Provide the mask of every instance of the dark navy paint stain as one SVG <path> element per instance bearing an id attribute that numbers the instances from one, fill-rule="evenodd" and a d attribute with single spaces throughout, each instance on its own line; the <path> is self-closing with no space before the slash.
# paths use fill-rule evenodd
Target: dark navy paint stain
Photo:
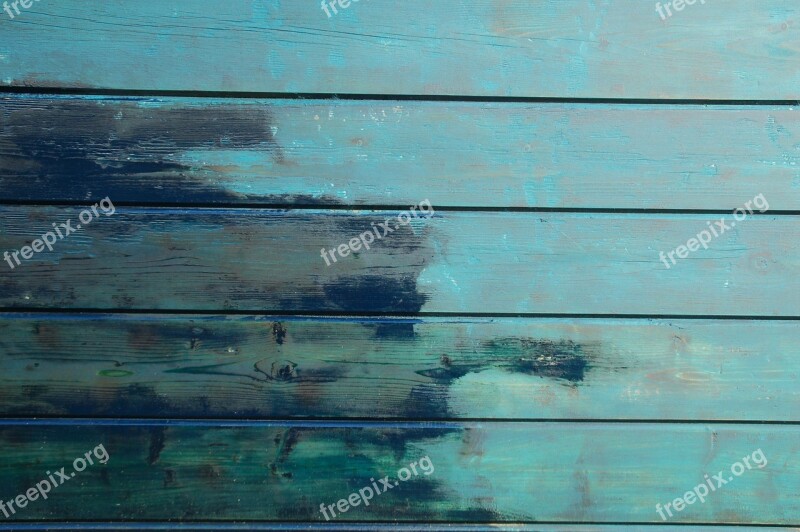
<path id="1" fill-rule="evenodd" d="M 164 469 L 165 476 L 164 481 L 164 485 L 163 483 L 164 488 L 168 488 L 176 485 L 176 470 L 169 468 Z"/>
<path id="2" fill-rule="evenodd" d="M 374 328 L 375 332 L 375 337 L 380 339 L 399 340 L 413 340 L 415 337 L 414 324 L 401 322 L 393 323 L 387 322 L 385 323 L 378 323 L 370 326 Z"/>
<path id="3" fill-rule="evenodd" d="M 280 322 L 275 322 L 272 328 L 272 332 L 273 338 L 278 345 L 282 345 L 286 336 L 287 332 L 285 326 Z"/>
<path id="4" fill-rule="evenodd" d="M 265 376 L 269 381 L 281 381 L 285 382 L 293 380 L 298 376 L 296 363 L 287 360 L 275 361 L 265 359 L 254 364 L 255 370 Z"/>
<path id="5" fill-rule="evenodd" d="M 483 342 L 482 347 L 488 352 L 478 361 L 465 361 L 454 360 L 448 355 L 441 355 L 439 367 L 416 371 L 417 374 L 448 384 L 468 374 L 483 371 L 492 367 L 498 367 L 514 373 L 528 374 L 575 383 L 583 381 L 586 372 L 590 367 L 588 359 L 595 354 L 598 346 L 593 345 L 579 344 L 571 340 L 562 340 L 556 341 L 541 339 L 518 337 L 508 337 Z"/>
<path id="6" fill-rule="evenodd" d="M 82 393 L 78 394 L 64 394 L 60 389 L 42 385 L 22 387 L 23 397 L 31 401 L 46 403 L 54 406 L 54 410 L 46 413 L 55 414 L 64 414 L 85 416 L 130 417 L 132 412 L 146 412 L 149 417 L 168 416 L 171 411 L 172 404 L 157 393 L 153 387 L 134 384 L 116 389 L 112 396 L 97 397 Z M 18 409 L 11 409 L 10 414 L 15 415 L 30 415 L 23 405 Z"/>
<path id="7" fill-rule="evenodd" d="M 281 466 L 287 461 L 295 446 L 300 440 L 301 429 L 289 428 L 281 435 L 276 436 L 274 441 L 278 447 L 275 460 L 269 464 L 270 473 L 275 476 L 279 475 L 285 478 L 292 478 L 293 474 L 288 471 L 282 471 Z"/>
<path id="8" fill-rule="evenodd" d="M 402 411 L 398 413 L 398 418 L 409 419 L 451 419 L 456 416 L 451 412 L 448 404 L 447 389 L 447 385 L 439 383 L 431 383 L 433 384 L 416 385 L 412 388 L 403 404 Z"/>
<path id="9" fill-rule="evenodd" d="M 324 286 L 325 297 L 332 302 L 335 308 L 348 311 L 385 312 L 419 312 L 428 298 L 417 291 L 416 277 L 406 276 L 399 277 L 372 275 L 361 275 L 363 276 L 344 277 Z"/>
<path id="10" fill-rule="evenodd" d="M 374 222 L 381 222 L 384 218 L 368 213 L 359 214 L 312 211 L 286 213 L 269 209 L 257 217 L 237 219 L 231 237 L 246 244 L 251 239 L 263 239 L 266 230 L 273 231 L 275 242 L 282 246 L 296 239 L 301 243 L 300 251 L 285 260 L 290 269 L 268 278 L 259 273 L 256 277 L 247 272 L 225 271 L 224 275 L 227 282 L 226 297 L 219 303 L 223 309 L 244 309 L 321 312 L 325 311 L 407 313 L 419 313 L 428 297 L 417 288 L 417 279 L 434 256 L 429 227 L 413 230 L 407 226 L 400 227 L 364 253 L 369 258 L 339 257 L 336 263 L 326 264 L 320 254 L 320 249 L 330 250 L 362 233 L 370 231 Z M 219 223 L 219 216 L 200 214 L 182 217 L 182 224 Z M 291 271 L 296 263 L 301 271 L 309 271 L 312 275 L 294 276 Z M 406 326 L 401 334 L 408 335 L 411 331 Z M 220 291 L 210 285 L 209 290 Z"/>
<path id="11" fill-rule="evenodd" d="M 445 366 L 424 370 L 420 370 L 416 372 L 417 374 L 444 382 L 448 384 L 470 373 L 478 372 L 488 368 L 490 366 L 485 363 L 456 363 Z"/>
<path id="12" fill-rule="evenodd" d="M 223 202 L 246 201 L 249 196 L 225 190 L 206 177 L 202 166 L 194 167 L 176 160 L 183 153 L 195 150 L 255 150 L 268 153 L 276 164 L 286 164 L 285 155 L 273 136 L 274 118 L 264 105 L 221 105 L 205 107 L 141 107 L 136 101 L 67 99 L 42 100 L 29 105 L 11 101 L 0 106 L 4 126 L 0 134 L 0 174 L 17 178 L 3 180 L 2 196 L 7 198 L 96 201 L 108 195 L 113 200 L 145 203 L 162 202 Z M 254 195 L 251 199 L 283 204 L 329 205 L 342 203 L 337 198 L 278 194 L 267 197 Z"/>
<path id="13" fill-rule="evenodd" d="M 498 356 L 508 356 L 510 360 L 503 366 L 508 370 L 517 373 L 533 374 L 538 376 L 564 380 L 575 383 L 583 380 L 585 372 L 588 368 L 587 357 L 584 346 L 571 340 L 563 340 L 555 341 L 543 339 L 511 337 L 489 341 L 484 345 Z"/>
<path id="14" fill-rule="evenodd" d="M 148 461 L 149 465 L 153 465 L 158 461 L 165 444 L 165 437 L 166 427 L 154 427 L 150 429 L 150 443 L 148 457 Z"/>

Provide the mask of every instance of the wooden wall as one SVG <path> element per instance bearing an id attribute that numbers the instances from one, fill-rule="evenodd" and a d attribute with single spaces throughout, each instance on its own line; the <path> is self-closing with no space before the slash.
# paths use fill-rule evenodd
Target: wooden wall
<path id="1" fill-rule="evenodd" d="M 42 0 L 0 17 L 0 251 L 15 252 L 70 220 L 79 229 L 17 265 L 12 258 L 0 261 L 0 497 L 6 503 L 101 444 L 108 455 L 41 498 L 0 517 L 0 529 L 267 529 L 612 531 L 800 527 L 800 113 L 800 6 L 787 0 L 701 0 L 661 19 L 653 3 L 616 0 L 362 0 L 328 18 L 317 2 L 278 0 L 111 0 L 91 2 Z M 328 521 L 319 509 L 427 457 L 431 469 Z M 663 520 L 655 506 L 669 503 L 721 471 L 730 480 L 706 498 Z M 320 255 L 388 221 L 391 232 L 332 264 Z M 722 220 L 729 228 L 668 268 L 661 257 Z M 759 451 L 768 459 L 734 478 L 730 466 Z M 407 225 L 396 224 L 398 214 L 424 202 L 429 206 Z M 752 213 L 740 221 L 733 210 L 756 200 Z M 92 204 L 101 207 L 89 224 L 78 220 Z"/>

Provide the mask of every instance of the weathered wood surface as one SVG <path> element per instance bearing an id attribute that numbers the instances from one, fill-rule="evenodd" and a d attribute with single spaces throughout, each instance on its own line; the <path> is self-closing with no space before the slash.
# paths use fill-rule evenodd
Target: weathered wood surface
<path id="1" fill-rule="evenodd" d="M 21 529 L 19 522 L 5 525 L 0 521 L 0 530 L 115 530 L 136 530 L 224 531 L 231 530 L 307 531 L 326 530 L 356 532 L 390 531 L 411 532 L 494 532 L 614 532 L 618 531 L 629 532 L 647 531 L 664 532 L 686 532 L 687 525 L 660 525 L 656 524 L 638 525 L 615 524 L 611 525 L 559 524 L 489 523 L 485 524 L 383 523 L 327 522 L 323 523 L 249 522 L 245 523 L 227 522 L 184 523 L 170 522 L 124 522 L 118 521 L 102 523 L 26 523 Z M 800 529 L 792 527 L 765 526 L 749 527 L 740 525 L 718 526 L 690 525 L 692 531 L 707 532 L 740 532 L 747 530 L 782 532 L 796 532 Z"/>
<path id="2" fill-rule="evenodd" d="M 199 529 L 301 529 L 328 524 L 318 510 L 427 455 L 435 468 L 338 517 L 339 528 L 487 530 L 722 530 L 722 526 L 800 525 L 800 363 L 799 159 L 800 46 L 795 29 L 800 7 L 785 0 L 697 2 L 661 21 L 653 2 L 484 0 L 356 2 L 329 19 L 314 1 L 108 0 L 101 3 L 41 1 L 12 19 L 0 10 L 0 252 L 18 250 L 62 222 L 76 221 L 82 207 L 47 206 L 113 200 L 117 208 L 13 270 L 0 261 L 0 502 L 10 500 L 102 442 L 111 462 L 93 466 L 7 520 L 0 512 L 0 531 L 29 523 L 32 528 L 173 529 L 179 521 Z M 772 212 L 752 216 L 668 270 L 658 259 L 722 217 L 697 211 L 729 211 L 763 193 Z M 404 209 L 427 198 L 438 211 L 327 267 L 321 256 L 399 212 L 346 209 Z M 672 517 L 669 527 L 655 510 L 760 448 L 769 460 Z M 27 88 L 68 88 L 86 96 L 11 94 Z M 537 213 L 504 208 L 573 210 Z M 535 101 L 524 98 L 559 98 L 573 103 Z"/>
<path id="3" fill-rule="evenodd" d="M 0 466 L 0 479 L 5 500 L 25 491 L 51 471 L 66 465 L 68 474 L 73 460 L 102 443 L 110 458 L 106 465 L 95 464 L 51 492 L 46 504 L 33 503 L 13 517 L 20 520 L 63 519 L 87 520 L 106 519 L 244 520 L 325 521 L 318 508 L 343 498 L 382 477 L 398 478 L 398 469 L 427 456 L 432 465 L 391 490 L 374 497 L 369 507 L 352 507 L 341 520 L 483 522 L 514 521 L 663 523 L 654 506 L 670 502 L 704 481 L 704 474 L 731 476 L 731 466 L 760 449 L 767 464 L 747 470 L 710 494 L 704 504 L 696 503 L 673 516 L 670 523 L 793 524 L 800 522 L 800 498 L 796 493 L 800 464 L 797 459 L 800 427 L 783 425 L 534 423 L 403 423 L 399 424 L 323 423 L 142 422 L 80 423 L 64 421 L 2 424 L 0 439 L 5 456 Z"/>
<path id="4" fill-rule="evenodd" d="M 100 3 L 69 1 L 37 3 L 12 20 L 3 15 L 0 38 L 3 43 L 0 83 L 10 86 L 78 87 L 119 89 L 243 91 L 610 98 L 791 99 L 800 98 L 800 54 L 795 27 L 799 6 L 786 0 L 735 0 L 695 3 L 663 21 L 655 9 L 655 2 L 483 0 L 377 2 L 364 0 L 328 19 L 318 2 L 263 2 L 200 0 L 110 0 Z"/>
<path id="5" fill-rule="evenodd" d="M 732 210 L 761 192 L 770 200 L 772 210 L 800 210 L 799 162 L 800 126 L 797 110 L 785 106 L 669 106 L 560 104 L 245 100 L 91 97 L 35 97 L 18 95 L 0 98 L 0 200 L 57 201 L 96 201 L 108 195 L 116 201 L 143 204 L 164 202 L 237 204 L 374 205 L 410 205 L 427 197 L 435 206 Z"/>
<path id="6" fill-rule="evenodd" d="M 435 212 L 432 217 L 421 216 L 376 240 L 371 247 L 326 264 L 320 249 L 338 247 L 399 213 L 395 211 L 266 210 L 117 208 L 114 215 L 99 217 L 11 271 L 6 262 L 0 284 L 0 305 L 7 308 L 127 309 L 374 312 L 399 313 L 436 312 L 613 314 L 650 315 L 800 316 L 800 299 L 786 295 L 800 293 L 800 248 L 795 244 L 800 222 L 799 216 L 753 215 L 668 269 L 659 259 L 659 251 L 668 252 L 704 230 L 720 215 L 463 212 Z M 52 228 L 52 223 L 78 222 L 80 208 L 0 206 L 0 250 L 20 249 Z"/>
<path id="7" fill-rule="evenodd" d="M 430 318 L 407 319 L 331 318 L 275 318 L 255 316 L 24 315 L 4 314 L 0 320 L 0 416 L 79 416 L 185 418 L 289 418 L 296 417 L 428 419 L 611 419 L 800 421 L 799 321 L 546 319 Z"/>

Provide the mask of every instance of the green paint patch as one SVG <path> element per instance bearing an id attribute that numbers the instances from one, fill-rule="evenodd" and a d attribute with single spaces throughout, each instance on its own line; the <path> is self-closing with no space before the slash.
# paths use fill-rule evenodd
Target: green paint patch
<path id="1" fill-rule="evenodd" d="M 134 375 L 132 371 L 123 370 L 115 369 L 109 370 L 103 370 L 98 372 L 98 376 L 118 378 Z"/>

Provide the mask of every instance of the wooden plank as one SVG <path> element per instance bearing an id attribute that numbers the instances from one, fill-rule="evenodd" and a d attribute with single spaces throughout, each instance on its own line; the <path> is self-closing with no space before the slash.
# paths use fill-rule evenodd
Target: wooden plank
<path id="1" fill-rule="evenodd" d="M 653 3 L 591 2 L 576 0 L 549 2 L 478 0 L 432 3 L 426 0 L 408 0 L 392 5 L 390 13 L 382 3 L 362 2 L 328 18 L 316 2 L 236 2 L 161 0 L 110 0 L 99 5 L 75 1 L 40 3 L 2 24 L 3 42 L 0 82 L 8 86 L 82 87 L 120 89 L 304 92 L 379 94 L 426 94 L 543 97 L 749 99 L 797 99 L 800 93 L 799 49 L 792 28 L 800 7 L 788 0 L 733 0 L 695 4 L 662 20 Z"/>
<path id="2" fill-rule="evenodd" d="M 5 314 L 0 317 L 0 416 L 78 416 L 226 418 L 315 418 L 476 419 L 613 419 L 798 421 L 800 376 L 798 372 L 800 325 L 798 321 L 545 319 L 431 318 L 296 318 L 257 316 L 27 315 Z"/>
<path id="3" fill-rule="evenodd" d="M 258 522 L 237 523 L 233 522 L 180 523 L 170 522 L 126 522 L 116 521 L 103 523 L 56 523 L 26 524 L 21 529 L 19 522 L 6 525 L 0 522 L 0 530 L 40 530 L 44 531 L 59 530 L 136 530 L 226 531 L 253 530 L 286 531 L 309 531 L 322 530 L 365 531 L 437 532 L 444 530 L 451 532 L 495 532 L 499 530 L 511 532 L 613 532 L 619 530 L 626 532 L 642 531 L 642 525 L 591 525 L 572 523 L 555 525 L 551 524 L 498 523 L 476 524 L 388 523 L 356 523 L 352 522 L 332 523 L 300 522 L 296 523 Z M 740 532 L 746 528 L 739 525 L 721 526 L 704 526 L 692 525 L 692 530 L 699 532 Z M 645 529 L 658 532 L 686 532 L 686 525 L 666 525 L 648 524 Z M 800 528 L 760 526 L 756 529 L 762 531 L 799 532 Z"/>
<path id="4" fill-rule="evenodd" d="M 97 463 L 51 491 L 48 501 L 36 501 L 11 518 L 21 520 L 268 520 L 325 522 L 319 505 L 335 503 L 384 476 L 397 480 L 399 469 L 417 461 L 418 474 L 373 498 L 370 505 L 354 507 L 332 521 L 391 521 L 504 522 L 663 523 L 655 504 L 666 504 L 705 481 L 704 476 L 721 474 L 725 484 L 669 519 L 669 523 L 732 524 L 795 524 L 800 522 L 800 499 L 792 495 L 800 470 L 796 459 L 800 428 L 787 425 L 532 423 L 404 423 L 400 424 L 306 423 L 91 422 L 64 421 L 3 423 L 0 435 L 4 456 L 0 470 L 5 501 L 31 487 L 50 471 L 65 467 L 68 476 L 74 459 L 101 445 L 110 458 L 105 466 Z M 734 478 L 731 467 L 749 457 L 751 466 Z"/>
<path id="5" fill-rule="evenodd" d="M 427 197 L 436 206 L 733 210 L 760 192 L 771 199 L 773 211 L 800 209 L 796 147 L 800 142 L 800 123 L 794 108 L 767 106 L 670 106 L 561 104 L 235 100 L 166 98 L 56 97 L 8 96 L 0 100 L 0 201 L 96 201 L 108 195 L 119 202 L 164 203 L 355 205 L 409 205 Z"/>
<path id="6" fill-rule="evenodd" d="M 357 236 L 383 224 L 397 224 L 398 211 L 261 210 L 118 208 L 112 217 L 99 213 L 96 220 L 8 272 L 0 280 L 0 306 L 11 308 L 225 310 L 301 312 L 385 313 L 452 312 L 659 315 L 800 316 L 800 300 L 785 295 L 800 292 L 800 250 L 794 240 L 800 224 L 798 216 L 752 215 L 689 256 L 668 269 L 658 256 L 682 245 L 722 217 L 716 215 L 435 212 L 433 208 L 362 249 L 333 261 L 322 257 L 320 250 L 338 248 Z M 79 208 L 8 206 L 0 208 L 0 250 L 18 250 L 52 229 L 53 223 L 78 225 Z"/>

